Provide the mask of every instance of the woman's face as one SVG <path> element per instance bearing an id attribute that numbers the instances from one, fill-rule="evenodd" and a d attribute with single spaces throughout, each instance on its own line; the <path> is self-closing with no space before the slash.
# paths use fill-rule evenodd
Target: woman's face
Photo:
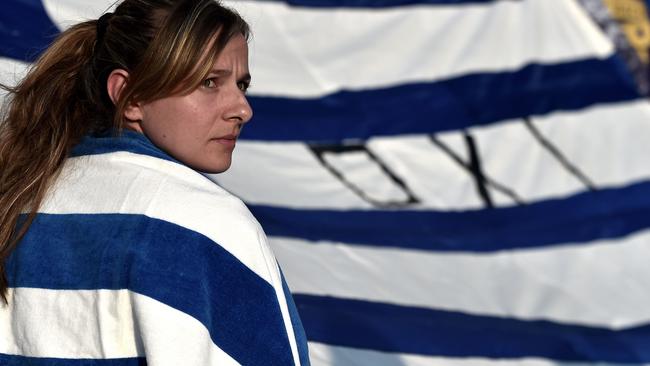
<path id="1" fill-rule="evenodd" d="M 141 116 L 139 123 L 131 125 L 133 129 L 145 134 L 155 145 L 176 159 L 199 171 L 210 173 L 221 173 L 230 167 L 232 154 L 236 140 L 243 126 L 252 116 L 252 110 L 246 99 L 245 92 L 250 80 L 248 65 L 248 47 L 244 36 L 235 36 L 229 41 L 216 60 L 208 77 L 199 87 L 188 94 L 165 97 L 139 106 Z"/>

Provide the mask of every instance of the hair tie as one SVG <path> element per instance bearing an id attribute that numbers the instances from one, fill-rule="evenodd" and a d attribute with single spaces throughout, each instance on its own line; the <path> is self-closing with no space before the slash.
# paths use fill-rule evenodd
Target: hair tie
<path id="1" fill-rule="evenodd" d="M 97 39 L 97 44 L 100 44 L 103 39 L 109 24 L 110 19 L 113 15 L 112 11 L 107 13 L 103 14 L 97 21 L 96 27 L 97 26 L 96 32 L 97 30 L 97 34 L 96 41 Z"/>

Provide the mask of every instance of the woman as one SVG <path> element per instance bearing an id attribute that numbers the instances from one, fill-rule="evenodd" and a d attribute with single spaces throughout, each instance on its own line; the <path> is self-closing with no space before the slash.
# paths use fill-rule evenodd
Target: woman
<path id="1" fill-rule="evenodd" d="M 200 174 L 221 172 L 229 168 L 236 138 L 253 114 L 244 94 L 249 83 L 247 42 L 248 26 L 238 15 L 211 0 L 125 0 L 113 12 L 66 30 L 39 59 L 21 83 L 10 90 L 9 101 L 0 132 L 0 291 L 5 302 L 0 309 L 0 365 L 136 365 L 308 365 L 305 336 L 292 300 L 260 226 L 242 203 Z"/>

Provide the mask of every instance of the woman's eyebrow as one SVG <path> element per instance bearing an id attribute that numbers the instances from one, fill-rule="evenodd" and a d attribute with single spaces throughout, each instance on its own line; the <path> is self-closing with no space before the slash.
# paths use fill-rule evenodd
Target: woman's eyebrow
<path id="1" fill-rule="evenodd" d="M 228 76 L 232 74 L 232 70 L 226 69 L 213 69 L 210 71 L 210 75 L 211 74 L 219 76 Z M 239 81 L 250 81 L 251 77 L 250 73 L 247 72 L 239 78 Z"/>
<path id="2" fill-rule="evenodd" d="M 231 74 L 232 74 L 232 70 L 226 69 L 212 69 L 209 74 L 213 74 L 221 76 L 227 76 Z"/>
<path id="3" fill-rule="evenodd" d="M 243 82 L 249 82 L 251 81 L 251 77 L 250 73 L 247 73 L 240 77 L 238 81 Z"/>

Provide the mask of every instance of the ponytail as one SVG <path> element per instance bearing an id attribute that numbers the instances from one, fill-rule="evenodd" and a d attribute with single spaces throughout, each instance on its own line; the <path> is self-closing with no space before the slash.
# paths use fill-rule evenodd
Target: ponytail
<path id="1" fill-rule="evenodd" d="M 47 190 L 61 169 L 63 163 L 70 150 L 93 125 L 89 121 L 96 118 L 90 114 L 96 109 L 97 96 L 88 95 L 88 90 L 100 90 L 95 86 L 84 85 L 91 73 L 93 52 L 96 37 L 96 21 L 89 21 L 75 26 L 62 33 L 32 67 L 26 77 L 15 87 L 2 86 L 8 93 L 8 105 L 3 120 L 0 124 L 0 296 L 6 302 L 6 292 L 8 285 L 5 268 L 7 259 L 33 220 Z M 28 213 L 25 220 L 19 219 L 21 213 Z"/>

